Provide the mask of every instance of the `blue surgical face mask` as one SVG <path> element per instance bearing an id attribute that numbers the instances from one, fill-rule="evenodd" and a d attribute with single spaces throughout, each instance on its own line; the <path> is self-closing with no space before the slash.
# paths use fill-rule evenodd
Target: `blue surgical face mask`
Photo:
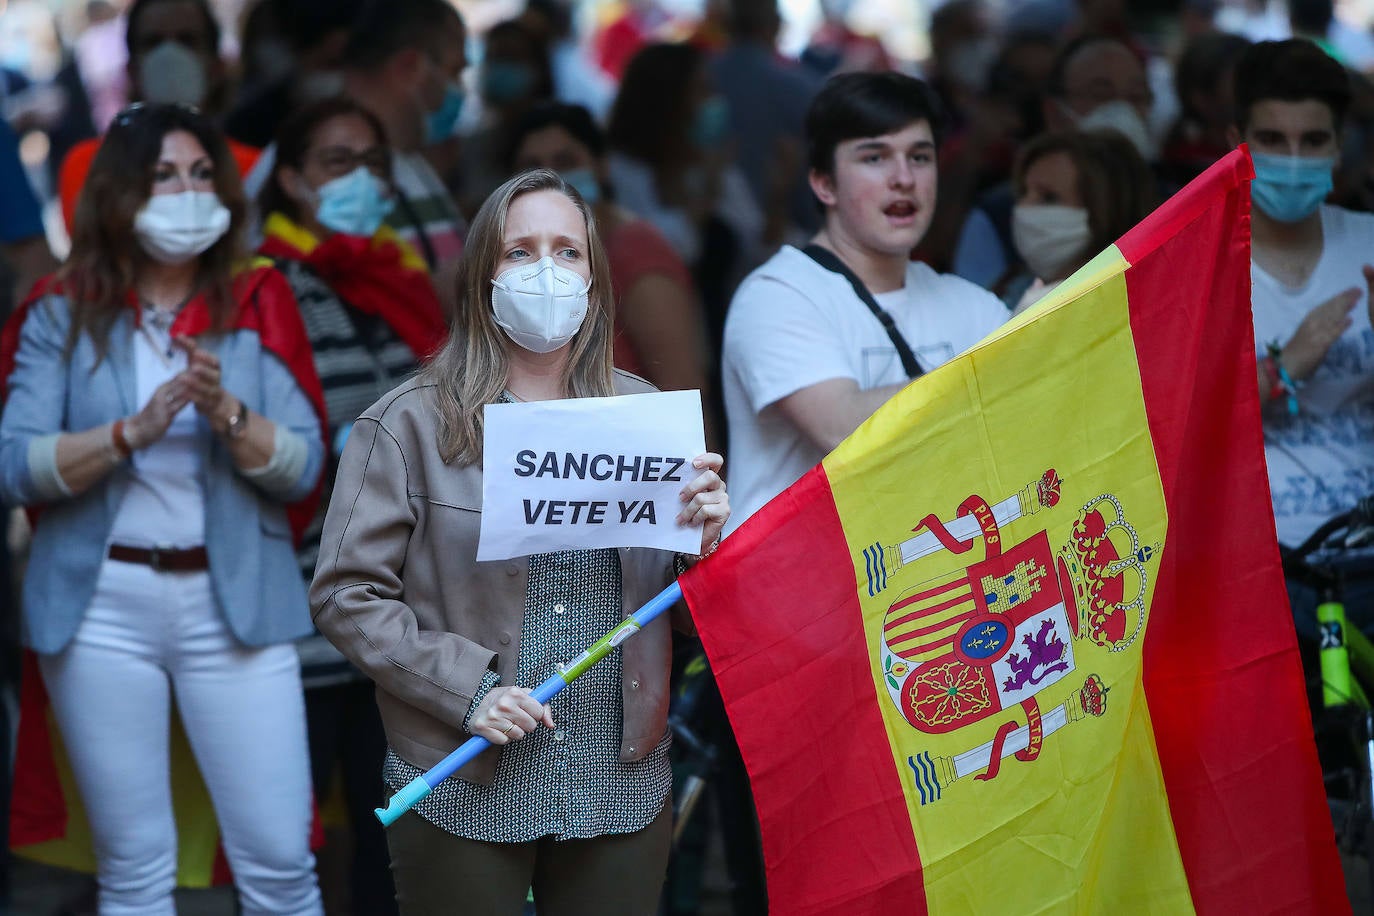
<path id="1" fill-rule="evenodd" d="M 452 81 L 446 85 L 444 97 L 439 108 L 429 114 L 426 121 L 426 145 L 438 143 L 448 139 L 452 134 L 462 112 L 465 100 L 465 93 L 460 82 Z"/>
<path id="2" fill-rule="evenodd" d="M 371 238 L 394 207 L 394 200 L 387 195 L 383 182 L 365 167 L 360 166 L 348 174 L 321 185 L 315 192 L 318 199 L 316 215 L 320 223 L 330 230 L 346 235 Z"/>
<path id="3" fill-rule="evenodd" d="M 1288 223 L 1301 221 L 1315 212 L 1332 190 L 1335 157 L 1301 157 L 1260 153 L 1252 153 L 1256 176 L 1251 185 L 1252 203 L 1266 215 L 1279 222 Z"/>
<path id="4" fill-rule="evenodd" d="M 715 148 L 724 140 L 729 130 L 730 111 L 727 102 L 719 96 L 712 96 L 703 102 L 697 111 L 690 129 L 690 139 L 696 147 L 703 150 Z"/>
<path id="5" fill-rule="evenodd" d="M 528 65 L 511 61 L 491 60 L 484 65 L 481 78 L 481 91 L 484 98 L 493 103 L 499 104 L 519 100 L 532 90 L 535 80 L 535 74 Z"/>
<path id="6" fill-rule="evenodd" d="M 594 205 L 601 200 L 601 190 L 600 181 L 593 169 L 575 169 L 560 173 L 566 183 L 574 188 L 588 205 Z"/>

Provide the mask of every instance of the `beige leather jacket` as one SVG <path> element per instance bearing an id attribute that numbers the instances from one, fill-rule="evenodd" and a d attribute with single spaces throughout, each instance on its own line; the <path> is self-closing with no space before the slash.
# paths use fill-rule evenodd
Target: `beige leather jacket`
<path id="1" fill-rule="evenodd" d="M 444 464 L 439 454 L 433 385 L 412 380 L 389 394 L 362 415 L 349 435 L 339 466 L 310 595 L 311 612 L 320 631 L 377 684 L 377 699 L 390 746 L 404 759 L 421 768 L 432 767 L 468 737 L 461 725 L 485 671 L 497 671 L 503 685 L 514 685 L 528 581 L 528 558 L 476 563 L 482 501 L 481 467 Z M 660 741 L 666 730 L 671 634 L 666 614 L 623 645 L 621 760 L 642 758 Z M 627 617 L 672 580 L 673 554 L 658 550 L 620 549 L 623 615 Z M 493 748 L 458 773 L 461 778 L 485 784 L 493 779 L 499 751 Z M 652 385 L 617 371 L 615 382 L 618 395 L 652 391 Z M 680 604 L 675 619 L 691 624 Z"/>

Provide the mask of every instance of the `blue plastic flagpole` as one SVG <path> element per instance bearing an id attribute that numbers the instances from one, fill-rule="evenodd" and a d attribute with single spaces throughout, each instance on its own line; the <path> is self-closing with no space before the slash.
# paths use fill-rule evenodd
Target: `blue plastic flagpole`
<path id="1" fill-rule="evenodd" d="M 533 697 L 542 704 L 546 703 L 574 680 L 599 662 L 613 650 L 682 598 L 681 586 L 675 581 L 669 586 L 574 659 L 562 666 L 560 670 L 532 692 Z M 374 809 L 374 813 L 384 826 L 389 826 L 448 777 L 474 759 L 491 744 L 485 738 L 473 736 L 439 763 L 404 787 L 390 798 L 387 807 Z"/>

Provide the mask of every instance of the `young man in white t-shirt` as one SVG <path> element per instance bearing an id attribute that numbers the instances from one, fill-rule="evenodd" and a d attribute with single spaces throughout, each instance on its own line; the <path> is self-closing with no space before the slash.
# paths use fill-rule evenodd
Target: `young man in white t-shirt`
<path id="1" fill-rule="evenodd" d="M 1238 60 L 1235 75 L 1236 117 L 1232 141 L 1247 143 L 1255 161 L 1256 177 L 1252 187 L 1252 296 L 1267 464 L 1280 543 L 1296 547 L 1330 516 L 1352 508 L 1358 499 L 1374 493 L 1374 333 L 1369 292 L 1374 266 L 1374 216 L 1325 205 L 1339 151 L 1341 126 L 1350 100 L 1348 76 L 1341 66 L 1308 40 L 1257 43 Z"/>
<path id="2" fill-rule="evenodd" d="M 745 280 L 733 298 L 726 320 L 722 372 L 731 452 L 732 529 L 805 473 L 909 381 L 893 339 L 843 275 L 825 268 L 797 248 L 786 246 Z M 937 107 L 932 93 L 921 80 L 888 72 L 843 74 L 830 80 L 813 101 L 806 121 L 811 187 L 823 210 L 825 224 L 812 243 L 838 257 L 889 314 L 924 372 L 935 368 L 986 336 L 1008 317 L 997 297 L 970 283 L 908 259 L 930 225 L 936 201 Z"/>

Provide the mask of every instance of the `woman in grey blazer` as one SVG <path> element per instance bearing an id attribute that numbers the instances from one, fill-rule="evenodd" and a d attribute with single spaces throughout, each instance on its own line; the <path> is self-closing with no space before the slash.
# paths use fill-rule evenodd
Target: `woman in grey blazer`
<path id="1" fill-rule="evenodd" d="M 173 697 L 214 805 L 244 914 L 317 914 L 322 911 L 309 845 L 312 811 L 298 662 L 289 641 L 310 631 L 305 594 L 294 562 L 288 508 L 314 493 L 323 459 L 318 388 L 303 327 L 283 278 L 270 269 L 242 270 L 238 239 L 244 208 L 239 176 L 221 135 L 193 110 L 177 106 L 135 106 L 117 116 L 93 164 L 77 208 L 70 261 L 43 294 L 10 320 L 0 355 L 8 389 L 0 422 L 0 499 L 39 512 L 24 590 L 24 637 L 35 651 L 94 836 L 102 916 L 171 914 L 177 862 L 168 759 L 169 713 Z"/>

